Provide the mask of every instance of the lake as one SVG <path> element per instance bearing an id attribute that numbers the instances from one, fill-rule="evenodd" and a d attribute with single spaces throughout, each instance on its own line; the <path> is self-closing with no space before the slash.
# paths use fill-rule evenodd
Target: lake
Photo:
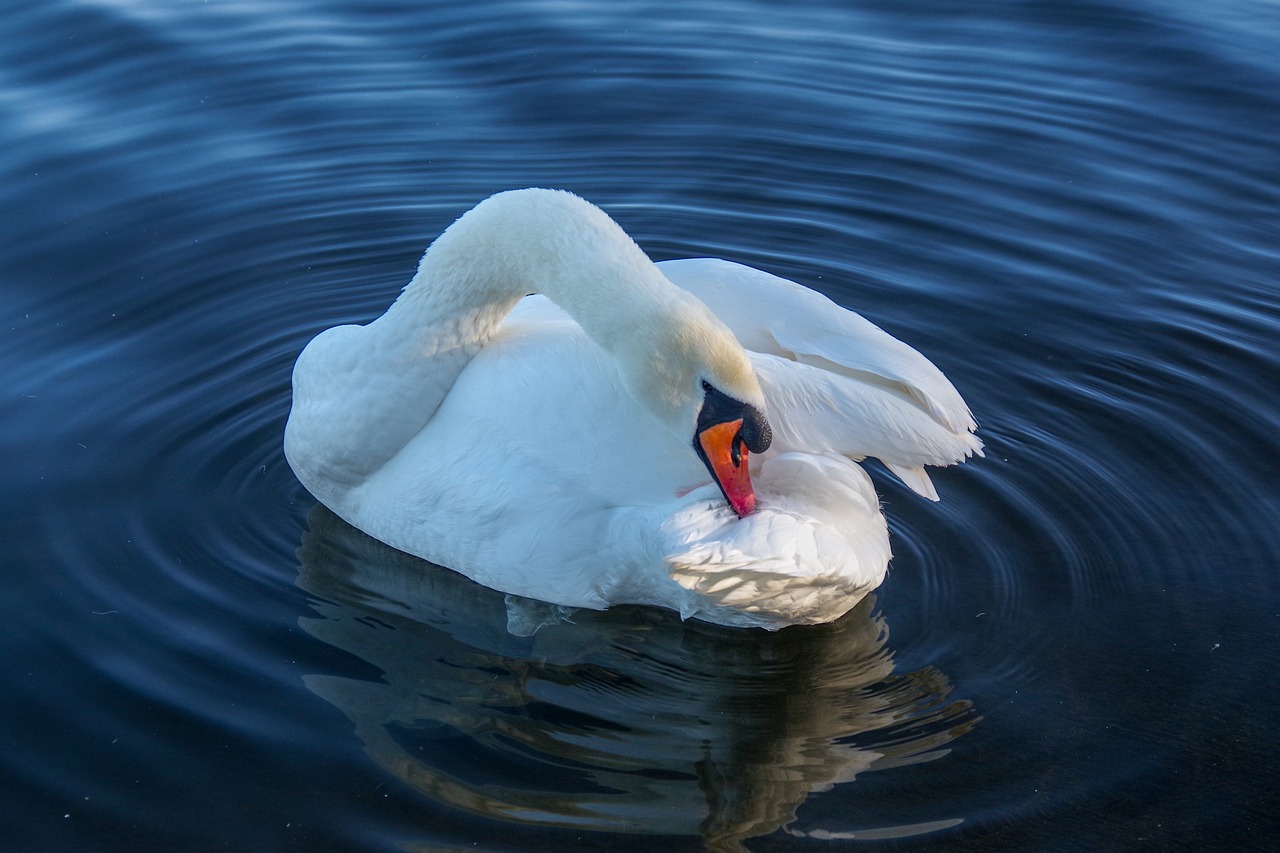
<path id="1" fill-rule="evenodd" d="M 1074 850 L 1272 850 L 1280 824 L 1280 681 L 1280 9 L 1269 0 L 955 3 L 539 0 L 347 3 L 318 0 L 51 0 L 9 11 L 0 23 L 0 407 L 3 655 L 0 664 L 0 837 L 9 851 Z M 924 502 L 873 463 L 895 554 L 884 586 L 837 623 L 769 632 L 718 627 L 639 606 L 584 613 L 525 637 L 508 632 L 503 596 L 368 539 L 319 506 L 294 478 L 281 449 L 294 358 L 320 329 L 377 317 L 410 278 L 423 248 L 455 218 L 492 192 L 526 185 L 568 188 L 606 209 L 655 260 L 712 255 L 757 266 L 819 290 L 922 351 L 953 380 L 978 417 L 987 457 L 933 475 L 942 503 Z"/>

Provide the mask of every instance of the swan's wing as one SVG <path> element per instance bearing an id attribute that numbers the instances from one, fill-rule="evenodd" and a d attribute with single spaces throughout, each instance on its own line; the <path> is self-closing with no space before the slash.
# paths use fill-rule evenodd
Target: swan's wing
<path id="1" fill-rule="evenodd" d="M 844 309 L 820 293 L 788 280 L 747 266 L 718 259 L 704 258 L 662 262 L 659 267 L 669 280 L 703 300 L 749 350 L 777 355 L 863 381 L 893 384 L 912 397 L 935 419 L 954 432 L 977 428 L 965 401 L 942 372 L 918 352 L 854 312 Z"/>
<path id="2" fill-rule="evenodd" d="M 798 284 L 749 267 L 717 259 L 666 261 L 658 266 L 671 281 L 704 301 L 750 351 L 773 415 L 771 421 L 783 449 L 834 450 L 852 457 L 873 456 L 880 459 L 911 488 L 932 500 L 938 498 L 922 466 L 954 464 L 981 450 L 981 442 L 972 434 L 977 425 L 962 397 L 940 370 L 919 353 L 855 313 Z"/>
<path id="3" fill-rule="evenodd" d="M 841 374 L 767 354 L 751 353 L 752 362 L 768 403 L 775 444 L 778 450 L 831 450 L 855 459 L 875 456 L 914 491 L 932 500 L 939 499 L 926 473 L 924 465 L 951 465 L 981 451 L 981 443 L 970 431 L 953 432 L 924 413 L 916 401 L 892 386 L 852 380 Z"/>

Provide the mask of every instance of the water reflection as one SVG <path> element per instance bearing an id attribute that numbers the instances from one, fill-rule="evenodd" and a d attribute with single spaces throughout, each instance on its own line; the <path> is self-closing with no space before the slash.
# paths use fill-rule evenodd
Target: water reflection
<path id="1" fill-rule="evenodd" d="M 349 716 L 370 757 L 400 780 L 435 800 L 501 820 L 611 832 L 702 835 L 713 849 L 736 849 L 740 841 L 778 831 L 826 838 L 917 834 L 959 823 L 953 815 L 913 826 L 884 827 L 871 815 L 844 815 L 850 826 L 801 827 L 796 810 L 811 796 L 864 774 L 937 759 L 980 719 L 967 701 L 949 700 L 950 682 L 934 668 L 895 673 L 884 616 L 874 612 L 874 596 L 836 623 L 768 632 L 717 627 L 651 608 L 622 607 L 603 613 L 581 611 L 523 637 L 508 631 L 509 608 L 526 617 L 529 609 L 456 574 L 383 546 L 317 505 L 301 544 L 299 585 L 319 598 L 316 617 L 300 620 L 307 632 L 377 668 L 367 677 L 308 675 L 307 686 Z"/>

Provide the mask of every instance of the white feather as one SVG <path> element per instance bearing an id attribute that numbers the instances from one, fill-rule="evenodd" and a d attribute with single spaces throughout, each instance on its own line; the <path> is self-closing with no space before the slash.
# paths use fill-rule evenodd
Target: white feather
<path id="1" fill-rule="evenodd" d="M 384 316 L 365 327 L 344 326 L 320 334 L 300 356 L 294 372 L 294 402 L 285 436 L 286 455 L 304 485 L 341 517 L 383 542 L 446 566 L 503 592 L 567 607 L 603 608 L 620 603 L 656 604 L 717 623 L 770 627 L 838 618 L 883 580 L 890 554 L 886 524 L 868 476 L 852 459 L 875 455 L 917 491 L 937 499 L 922 465 L 954 463 L 981 449 L 967 408 L 946 378 L 914 350 L 811 290 L 758 271 L 714 259 L 653 264 L 603 212 L 566 193 L 527 189 L 493 197 L 459 220 L 427 252 L 413 281 Z M 775 433 L 774 449 L 751 460 L 759 510 L 741 520 L 730 510 L 691 446 L 703 378 L 740 400 L 764 408 Z"/>

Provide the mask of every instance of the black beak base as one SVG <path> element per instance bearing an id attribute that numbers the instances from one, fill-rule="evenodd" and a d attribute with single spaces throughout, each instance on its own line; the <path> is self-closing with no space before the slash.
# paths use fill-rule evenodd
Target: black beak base
<path id="1" fill-rule="evenodd" d="M 747 449 L 753 453 L 761 453 L 768 449 L 772 441 L 772 429 L 761 411 L 754 406 L 737 400 L 720 391 L 703 380 L 704 400 L 697 421 L 696 434 L 700 434 L 710 426 L 742 419 L 741 437 Z"/>

